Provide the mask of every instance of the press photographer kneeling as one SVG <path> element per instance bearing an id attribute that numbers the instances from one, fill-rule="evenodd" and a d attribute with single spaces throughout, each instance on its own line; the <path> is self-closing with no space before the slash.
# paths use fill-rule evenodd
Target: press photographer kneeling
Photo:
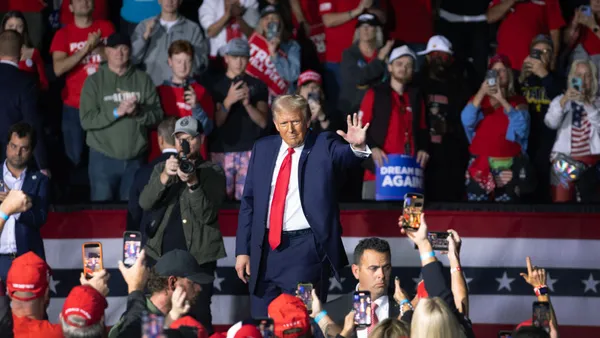
<path id="1" fill-rule="evenodd" d="M 200 122 L 191 116 L 180 118 L 176 123 L 174 133 L 178 156 L 173 155 L 167 160 L 155 166 L 149 182 L 144 188 L 139 199 L 140 207 L 148 212 L 149 216 L 141 226 L 146 238 L 145 250 L 150 261 L 155 260 L 171 250 L 179 249 L 191 252 L 206 274 L 214 275 L 217 260 L 226 256 L 221 232 L 217 220 L 218 210 L 225 197 L 225 176 L 223 170 L 217 165 L 203 159 L 199 152 L 204 137 Z M 201 285 L 202 289 L 194 306 L 189 312 L 212 334 L 210 300 L 213 291 L 212 283 Z"/>

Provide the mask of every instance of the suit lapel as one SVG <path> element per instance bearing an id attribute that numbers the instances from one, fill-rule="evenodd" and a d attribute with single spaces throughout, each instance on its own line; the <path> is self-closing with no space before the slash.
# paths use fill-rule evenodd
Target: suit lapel
<path id="1" fill-rule="evenodd" d="M 316 137 L 316 133 L 310 132 L 310 130 L 306 136 L 305 144 L 299 160 L 298 175 L 298 184 L 300 191 L 300 197 L 303 193 L 303 173 L 307 158 L 310 153 L 315 142 Z"/>
<path id="2" fill-rule="evenodd" d="M 271 190 L 271 184 L 273 177 L 274 173 L 279 150 L 283 141 L 280 137 L 276 137 L 272 143 L 269 156 L 267 158 L 271 158 L 271 162 L 269 165 L 267 173 L 267 192 L 266 196 L 268 201 Z"/>
<path id="3" fill-rule="evenodd" d="M 39 173 L 33 173 L 28 170 L 24 179 L 24 181 L 21 190 L 26 193 L 33 191 L 34 186 L 37 182 Z"/>

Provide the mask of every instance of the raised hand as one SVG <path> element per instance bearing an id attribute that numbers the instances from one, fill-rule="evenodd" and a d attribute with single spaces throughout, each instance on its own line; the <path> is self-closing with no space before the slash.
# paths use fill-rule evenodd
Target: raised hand
<path id="1" fill-rule="evenodd" d="M 338 130 L 337 133 L 339 135 L 355 149 L 361 151 L 366 151 L 366 132 L 369 126 L 369 123 L 363 126 L 362 123 L 362 118 L 357 115 L 359 114 L 355 113 L 352 116 L 348 115 L 347 119 L 348 129 L 347 133 L 341 130 Z"/>
<path id="2" fill-rule="evenodd" d="M 532 266 L 531 259 L 530 257 L 526 257 L 527 273 L 520 273 L 524 280 L 533 287 L 535 288 L 546 284 L 546 272 L 544 268 L 539 268 L 536 266 Z"/>

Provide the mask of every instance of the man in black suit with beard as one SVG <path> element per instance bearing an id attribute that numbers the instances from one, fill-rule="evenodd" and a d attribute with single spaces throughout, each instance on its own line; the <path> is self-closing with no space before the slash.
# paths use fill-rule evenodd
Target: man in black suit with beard
<path id="1" fill-rule="evenodd" d="M 177 118 L 171 116 L 164 119 L 157 127 L 158 143 L 162 154 L 147 164 L 138 169 L 134 176 L 135 178 L 130 191 L 130 195 L 128 203 L 127 226 L 128 231 L 141 231 L 145 239 L 145 229 L 141 229 L 143 219 L 145 215 L 139 204 L 139 198 L 142 191 L 150 179 L 153 169 L 157 163 L 165 162 L 171 155 L 177 156 L 177 152 L 175 144 L 175 138 L 173 134 Z"/>
<path id="2" fill-rule="evenodd" d="M 368 332 L 380 322 L 388 318 L 398 318 L 400 311 L 398 303 L 394 300 L 393 293 L 388 288 L 390 280 L 392 268 L 391 261 L 391 250 L 388 242 L 379 238 L 365 238 L 360 241 L 356 247 L 354 253 L 354 263 L 352 267 L 353 274 L 358 281 L 355 291 L 370 291 L 371 295 L 371 308 L 374 312 L 371 316 L 371 327 L 356 330 L 356 338 L 367 338 Z M 344 327 L 344 321 L 345 317 L 353 308 L 353 291 L 334 300 L 323 305 L 329 316 L 337 325 L 340 328 Z"/>

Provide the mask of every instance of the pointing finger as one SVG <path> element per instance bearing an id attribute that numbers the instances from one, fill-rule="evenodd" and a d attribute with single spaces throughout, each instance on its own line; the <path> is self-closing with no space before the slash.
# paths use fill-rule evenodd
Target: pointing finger
<path id="1" fill-rule="evenodd" d="M 531 275 L 533 270 L 532 266 L 531 259 L 528 255 L 526 258 L 527 269 L 528 271 L 528 275 Z"/>

